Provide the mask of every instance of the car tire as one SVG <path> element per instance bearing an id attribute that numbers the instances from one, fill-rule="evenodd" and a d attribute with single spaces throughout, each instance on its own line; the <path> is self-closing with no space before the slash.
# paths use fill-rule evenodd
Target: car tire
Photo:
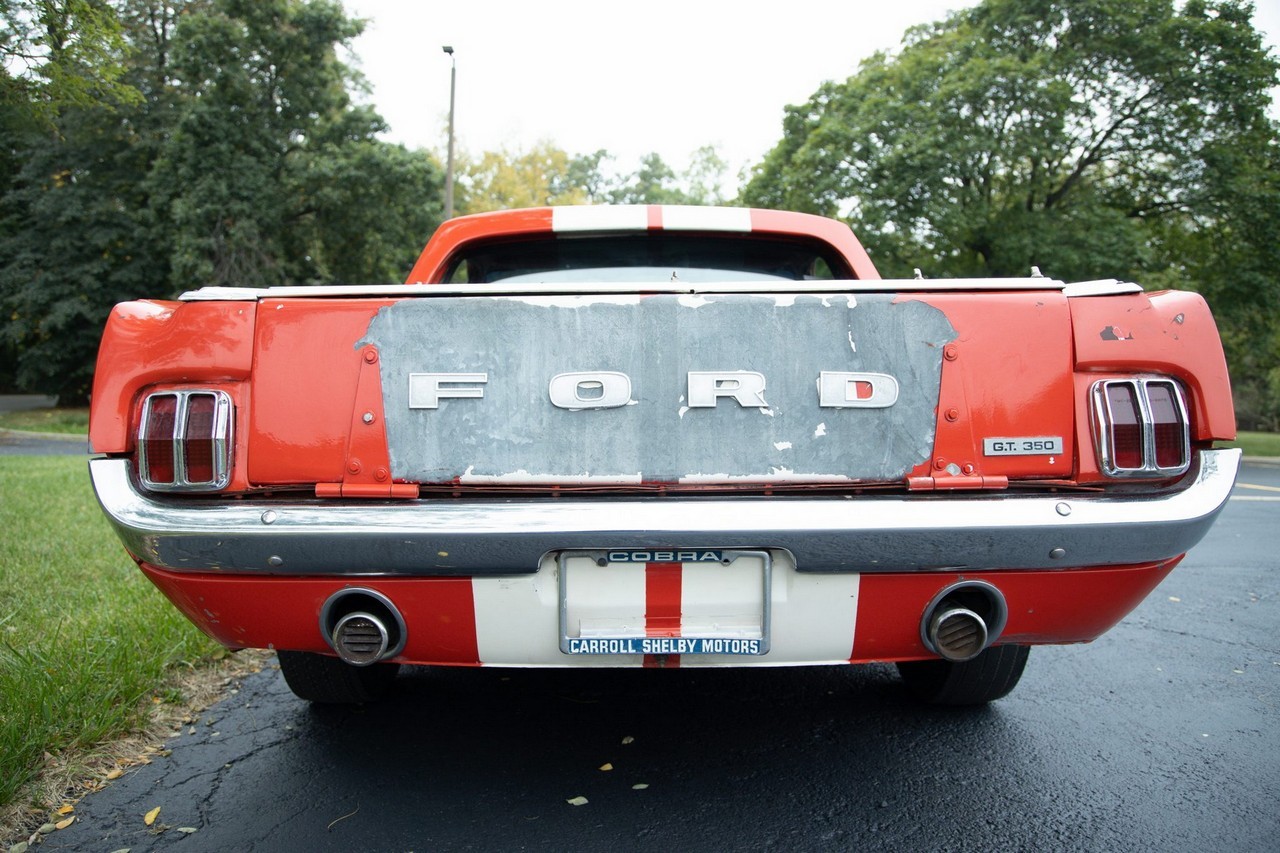
<path id="1" fill-rule="evenodd" d="M 971 660 L 960 662 L 934 660 L 899 662 L 897 666 L 900 676 L 907 687 L 918 699 L 931 704 L 960 706 L 981 705 L 1004 697 L 1016 686 L 1021 677 L 1028 659 L 1030 647 L 1017 645 L 1002 645 L 987 648 Z"/>
<path id="2" fill-rule="evenodd" d="M 308 652 L 279 651 L 277 655 L 282 673 L 288 686 L 297 697 L 314 703 L 329 704 L 353 704 L 373 701 L 385 695 L 394 681 L 399 669 L 399 664 L 380 663 L 362 667 L 352 666 L 334 657 Z"/>

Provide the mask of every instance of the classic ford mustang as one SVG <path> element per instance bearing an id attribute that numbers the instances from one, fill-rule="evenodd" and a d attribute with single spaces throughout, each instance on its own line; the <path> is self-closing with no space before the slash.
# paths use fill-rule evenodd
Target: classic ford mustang
<path id="1" fill-rule="evenodd" d="M 142 572 L 201 629 L 230 648 L 276 648 L 285 678 L 298 696 L 318 702 L 367 701 L 386 689 L 399 664 L 592 667 L 759 666 L 895 661 L 906 685 L 926 701 L 970 705 L 1003 697 L 1019 680 L 1032 644 L 1090 642 L 1132 610 L 1204 534 L 1229 497 L 1240 453 L 1213 447 L 1236 433 L 1227 371 L 1215 324 L 1202 298 L 1110 280 L 1066 283 L 1048 278 L 883 280 L 849 228 L 831 219 L 767 210 L 636 205 L 519 210 L 455 218 L 439 228 L 403 285 L 196 289 L 173 301 L 135 301 L 116 306 L 103 336 L 93 394 L 91 475 L 102 507 Z"/>

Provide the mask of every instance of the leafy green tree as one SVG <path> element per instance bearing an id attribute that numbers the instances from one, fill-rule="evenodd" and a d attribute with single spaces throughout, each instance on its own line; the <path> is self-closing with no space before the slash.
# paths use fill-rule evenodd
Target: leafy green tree
<path id="1" fill-rule="evenodd" d="M 4 107 L 6 122 L 34 122 L 49 128 L 58 114 L 67 108 L 98 105 L 109 102 L 136 102 L 140 95 L 123 80 L 125 43 L 120 22 L 111 7 L 102 0 L 0 0 L 0 106 Z"/>
<path id="2" fill-rule="evenodd" d="M 459 209 L 471 213 L 510 208 L 589 203 L 597 199 L 604 180 L 600 172 L 600 164 L 609 157 L 603 150 L 590 155 L 571 155 L 548 140 L 541 140 L 526 151 L 501 150 L 483 152 L 478 159 L 459 157 L 462 176 L 459 187 L 461 198 Z"/>
<path id="3" fill-rule="evenodd" d="M 111 305 L 125 299 L 169 296 L 206 284 L 252 284 L 400 281 L 441 217 L 441 170 L 432 157 L 377 140 L 385 125 L 373 111 L 350 104 L 353 75 L 337 60 L 335 48 L 359 30 L 336 4 L 319 0 L 185 0 L 124 0 L 111 7 L 126 45 L 119 84 L 142 97 L 118 98 L 104 89 L 99 100 L 61 104 L 49 124 L 4 125 L 15 167 L 0 212 L 0 384 L 61 394 L 67 403 L 83 399 L 89 388 L 98 335 Z M 45 96 L 29 88 L 28 100 Z"/>
<path id="4" fill-rule="evenodd" d="M 1275 357 L 1246 351 L 1245 318 L 1263 317 L 1272 329 L 1280 306 L 1275 259 L 1280 208 L 1275 177 L 1277 125 L 1265 115 L 1278 69 L 1251 23 L 1252 5 L 1234 0 L 1019 0 L 989 0 L 909 33 L 899 54 L 873 56 L 846 82 L 824 84 L 805 105 L 787 108 L 782 137 L 743 190 L 744 202 L 845 216 L 885 274 L 901 276 L 920 266 L 930 276 L 1025 274 L 1034 263 L 1054 277 L 1069 279 L 1114 277 L 1202 289 L 1222 321 L 1238 388 L 1260 401 L 1258 412 L 1240 411 L 1247 422 L 1280 399 Z"/>
<path id="5" fill-rule="evenodd" d="M 743 193 L 747 201 L 848 216 L 891 273 L 924 266 L 937 274 L 1014 273 L 1038 263 L 1066 276 L 1126 273 L 1143 267 L 1144 221 L 1194 210 L 1216 191 L 1201 179 L 1207 159 L 1222 145 L 1255 140 L 1276 72 L 1242 3 L 1193 0 L 1178 11 L 1170 0 L 988 0 L 979 6 L 910 32 L 899 56 L 877 54 L 844 84 L 825 84 L 806 105 L 788 109 L 782 142 L 769 154 Z"/>

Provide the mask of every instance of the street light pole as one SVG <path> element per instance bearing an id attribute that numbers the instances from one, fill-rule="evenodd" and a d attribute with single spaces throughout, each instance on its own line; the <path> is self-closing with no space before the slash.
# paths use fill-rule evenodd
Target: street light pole
<path id="1" fill-rule="evenodd" d="M 456 78 L 456 62 L 453 46 L 443 46 L 443 51 L 450 56 L 451 62 L 450 101 L 448 136 L 447 167 L 445 185 L 445 220 L 452 219 L 454 212 L 454 129 Z"/>

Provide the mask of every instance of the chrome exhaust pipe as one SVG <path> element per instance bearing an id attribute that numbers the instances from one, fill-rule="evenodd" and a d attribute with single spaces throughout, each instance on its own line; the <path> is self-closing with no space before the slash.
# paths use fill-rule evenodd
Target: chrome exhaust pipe
<path id="1" fill-rule="evenodd" d="M 385 624 L 375 616 L 362 612 L 353 612 L 342 617 L 334 628 L 331 638 L 331 644 L 343 662 L 356 666 L 366 666 L 378 662 L 386 655 L 390 644 L 390 634 Z"/>
<path id="2" fill-rule="evenodd" d="M 972 580 L 957 582 L 941 590 L 925 609 L 919 630 L 924 646 L 948 662 L 963 662 L 975 658 L 999 638 L 1007 622 L 1008 610 L 1004 595 L 993 585 L 985 581 Z"/>
<path id="3" fill-rule="evenodd" d="M 927 636 L 930 644 L 943 659 L 953 662 L 962 662 L 974 658 L 986 648 L 988 643 L 988 631 L 985 621 L 975 612 L 963 607 L 948 607 L 944 601 L 935 611 L 929 622 Z"/>
<path id="4" fill-rule="evenodd" d="M 366 588 L 346 588 L 335 593 L 325 602 L 320 614 L 320 630 L 324 639 L 342 661 L 356 667 L 369 666 L 394 657 L 402 652 L 406 644 L 407 630 L 403 617 L 393 603 L 382 594 Z"/>

